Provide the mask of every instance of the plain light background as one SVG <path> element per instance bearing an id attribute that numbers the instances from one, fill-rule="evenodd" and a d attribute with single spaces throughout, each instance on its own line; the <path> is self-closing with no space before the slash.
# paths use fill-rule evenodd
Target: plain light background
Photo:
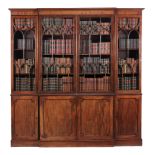
<path id="1" fill-rule="evenodd" d="M 153 0 L 76 0 L 13 0 L 0 0 L 0 155 L 39 155 L 55 155 L 64 154 L 71 155 L 87 154 L 91 155 L 95 154 L 102 155 L 100 154 L 109 155 L 140 155 L 155 154 L 155 144 L 154 140 L 155 136 L 155 52 L 154 48 L 155 42 L 155 10 Z M 62 148 L 38 148 L 30 147 L 12 148 L 10 147 L 11 133 L 11 115 L 10 88 L 11 84 L 10 75 L 10 59 L 11 55 L 10 40 L 10 13 L 8 8 L 54 8 L 56 7 L 60 8 L 73 7 L 133 7 L 146 8 L 143 12 L 142 53 L 142 91 L 143 95 L 142 110 L 142 129 L 143 147 L 101 147 L 93 148 L 89 147 L 85 148 Z"/>

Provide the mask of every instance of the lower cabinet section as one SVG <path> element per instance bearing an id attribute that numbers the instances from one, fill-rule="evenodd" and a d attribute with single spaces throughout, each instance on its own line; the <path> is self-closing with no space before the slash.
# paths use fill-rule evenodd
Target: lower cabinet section
<path id="1" fill-rule="evenodd" d="M 133 95 L 105 96 L 43 96 L 38 97 L 34 96 L 12 96 L 12 146 L 104 146 L 127 145 L 141 145 L 142 141 L 141 140 L 141 96 L 137 95 Z"/>
<path id="2" fill-rule="evenodd" d="M 71 140 L 75 139 L 76 133 L 76 104 L 74 100 L 74 97 L 66 96 L 48 96 L 46 97 L 41 97 L 40 100 L 40 139 L 44 141 L 66 140 Z"/>
<path id="3" fill-rule="evenodd" d="M 141 96 L 132 95 L 124 96 L 126 95 L 121 95 L 116 97 L 115 110 L 115 117 L 114 115 L 115 121 L 115 136 L 117 140 L 121 143 L 121 141 L 127 141 L 125 140 L 133 141 L 133 139 L 140 141 L 141 139 Z"/>
<path id="4" fill-rule="evenodd" d="M 67 140 L 87 140 L 92 139 L 90 140 L 96 139 L 100 140 L 101 139 L 112 138 L 113 132 L 113 102 L 112 97 L 96 97 L 92 96 L 76 97 L 56 96 L 58 97 L 52 96 L 48 96 L 44 97 L 41 97 L 40 102 L 40 139 L 44 141 Z"/>
<path id="5" fill-rule="evenodd" d="M 12 143 L 13 141 L 28 140 L 26 141 L 33 140 L 38 140 L 38 97 L 34 96 L 12 96 L 12 133 Z"/>

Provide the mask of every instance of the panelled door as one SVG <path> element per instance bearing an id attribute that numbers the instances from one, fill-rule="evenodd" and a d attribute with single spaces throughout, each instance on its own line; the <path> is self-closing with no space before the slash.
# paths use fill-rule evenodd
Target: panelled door
<path id="1" fill-rule="evenodd" d="M 47 141 L 50 140 L 50 141 L 55 140 L 68 140 L 75 139 L 76 131 L 76 125 L 75 121 L 76 117 L 76 104 L 74 100 L 74 97 L 68 96 L 47 96 L 45 97 L 41 97 L 40 100 L 40 139 L 43 140 Z"/>
<path id="2" fill-rule="evenodd" d="M 38 138 L 38 97 L 34 96 L 12 96 L 12 133 L 13 139 L 18 140 L 22 139 L 25 140 L 37 140 Z"/>
<path id="3" fill-rule="evenodd" d="M 113 132 L 113 99 L 112 97 L 94 96 L 84 96 L 79 99 L 78 112 L 78 135 L 80 140 L 89 139 L 107 139 L 112 138 Z"/>
<path id="4" fill-rule="evenodd" d="M 138 96 L 123 96 L 125 95 L 121 96 L 121 95 L 116 98 L 115 113 L 116 118 L 115 120 L 116 138 L 131 138 L 140 136 L 140 127 L 141 103 L 141 98 L 138 94 Z"/>

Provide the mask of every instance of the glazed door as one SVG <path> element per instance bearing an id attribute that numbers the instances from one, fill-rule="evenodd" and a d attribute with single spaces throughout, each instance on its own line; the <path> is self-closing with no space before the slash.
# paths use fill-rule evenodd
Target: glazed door
<path id="1" fill-rule="evenodd" d="M 113 58 L 114 54 L 113 49 L 113 42 L 114 21 L 112 17 L 108 16 L 81 16 L 83 17 L 79 17 L 79 32 L 77 36 L 78 38 L 78 45 L 79 43 L 78 52 L 78 78 L 79 86 L 78 84 L 79 90 L 78 91 L 82 93 L 95 93 L 93 92 L 99 93 L 108 92 L 108 93 L 113 91 L 113 67 Z"/>
<path id="2" fill-rule="evenodd" d="M 38 98 L 35 96 L 12 96 L 12 137 L 13 135 L 12 139 L 15 140 L 21 140 L 19 139 L 28 140 L 37 140 L 38 138 Z"/>
<path id="3" fill-rule="evenodd" d="M 41 79 L 39 84 L 40 86 L 40 90 L 45 93 L 58 93 L 56 94 L 65 93 L 70 93 L 75 92 L 76 87 L 75 86 L 75 78 L 76 72 L 75 68 L 76 58 L 76 53 L 75 48 L 76 50 L 75 24 L 75 20 L 73 17 L 69 16 L 41 16 L 40 18 L 41 40 L 40 49 L 41 47 L 40 60 L 40 77 Z"/>
<path id="4" fill-rule="evenodd" d="M 92 96 L 85 96 L 80 98 L 78 108 L 78 135 L 80 140 L 97 139 L 108 139 L 112 137 L 113 133 L 113 99 L 112 97 Z"/>
<path id="5" fill-rule="evenodd" d="M 34 16 L 13 16 L 12 19 L 12 68 L 12 76 L 13 74 L 12 83 L 12 92 L 16 91 L 14 92 L 21 94 L 31 94 L 37 91 L 37 75 L 36 77 L 37 71 L 37 51 L 37 18 Z"/>
<path id="6" fill-rule="evenodd" d="M 135 92 L 140 92 L 141 88 L 141 41 L 141 19 L 140 17 L 130 16 L 119 16 L 116 21 L 117 23 L 117 44 L 118 50 L 117 57 L 118 61 L 117 76 L 118 76 L 117 81 L 118 83 L 117 90 L 121 93 L 135 94 Z"/>
<path id="7" fill-rule="evenodd" d="M 115 112 L 116 118 L 115 122 L 116 128 L 116 137 L 119 138 L 131 138 L 140 136 L 140 124 L 141 106 L 141 97 L 139 96 L 118 96 L 116 99 Z"/>
<path id="8" fill-rule="evenodd" d="M 76 125 L 75 121 L 76 115 L 76 105 L 74 101 L 74 98 L 69 96 L 48 96 L 44 97 L 41 97 L 40 100 L 40 139 L 44 141 L 61 140 L 70 140 L 75 139 L 76 131 Z"/>

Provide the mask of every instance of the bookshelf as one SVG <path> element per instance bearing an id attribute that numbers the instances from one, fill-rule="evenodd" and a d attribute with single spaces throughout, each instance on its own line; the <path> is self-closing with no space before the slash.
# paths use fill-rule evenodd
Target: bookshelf
<path id="1" fill-rule="evenodd" d="M 103 17 L 82 17 L 84 18 L 80 18 L 80 49 L 79 53 L 80 65 L 80 69 L 79 73 L 80 79 L 80 92 L 95 92 L 93 91 L 100 92 L 110 92 L 111 82 L 111 73 L 110 75 L 111 70 L 110 66 L 111 50 L 111 18 Z"/>
<path id="2" fill-rule="evenodd" d="M 21 18 L 23 17 L 14 19 L 13 25 L 14 41 L 14 90 L 17 91 L 34 91 L 35 89 L 35 26 L 34 19 L 30 17 L 31 18 Z"/>
<path id="3" fill-rule="evenodd" d="M 139 81 L 138 83 L 139 77 L 139 71 L 138 67 L 139 63 L 139 31 L 140 23 L 139 18 L 135 17 L 129 18 L 119 18 L 119 22 L 118 27 L 119 31 L 118 42 L 119 45 L 118 50 L 119 48 L 118 55 L 118 80 L 119 90 L 138 90 L 139 86 Z"/>
<path id="4" fill-rule="evenodd" d="M 127 8 L 82 8 L 76 9 L 72 8 L 68 9 L 59 8 L 47 9 L 10 9 L 11 13 L 11 103 L 12 133 L 11 146 L 107 146 L 121 146 L 142 145 L 141 130 L 141 49 L 142 19 L 142 8 L 137 8 L 133 9 Z"/>
<path id="5" fill-rule="evenodd" d="M 73 18 L 63 17 L 52 17 L 48 16 L 50 17 L 44 17 L 41 19 L 42 27 L 42 90 L 45 92 L 72 92 L 73 90 L 73 83 L 74 73 L 73 75 L 74 67 L 73 69 L 74 55 L 75 51 L 74 50 L 74 42 L 73 44 L 74 38 L 74 29 L 75 27 Z"/>

